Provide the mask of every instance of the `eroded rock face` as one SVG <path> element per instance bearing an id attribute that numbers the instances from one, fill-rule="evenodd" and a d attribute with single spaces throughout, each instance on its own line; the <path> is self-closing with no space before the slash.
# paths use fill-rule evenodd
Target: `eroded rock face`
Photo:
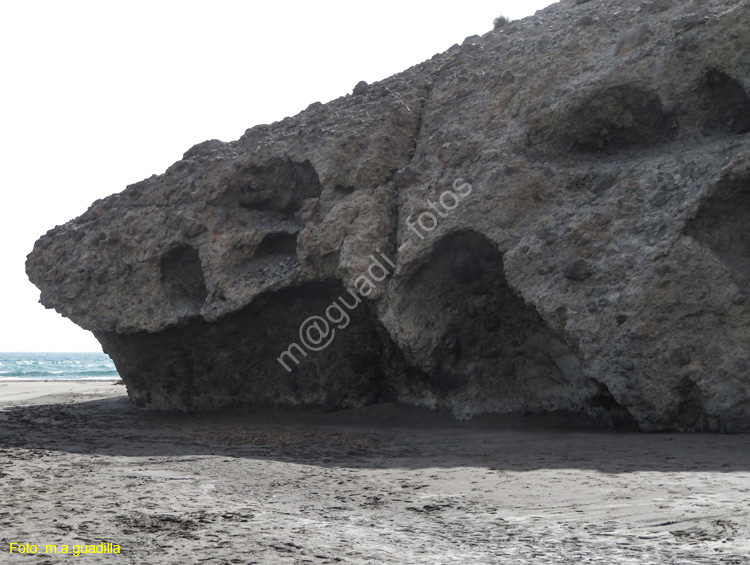
<path id="1" fill-rule="evenodd" d="M 730 1 L 600 2 L 567 1 L 479 37 L 378 84 L 359 83 L 353 93 L 274 124 L 251 128 L 236 142 L 209 141 L 194 147 L 166 171 L 94 204 L 85 214 L 39 239 L 26 267 L 45 304 L 93 332 L 116 363 L 136 406 L 184 410 L 263 405 L 347 407 L 392 400 L 449 409 L 460 418 L 486 412 L 570 410 L 647 429 L 750 431 L 750 12 L 749 4 Z"/>

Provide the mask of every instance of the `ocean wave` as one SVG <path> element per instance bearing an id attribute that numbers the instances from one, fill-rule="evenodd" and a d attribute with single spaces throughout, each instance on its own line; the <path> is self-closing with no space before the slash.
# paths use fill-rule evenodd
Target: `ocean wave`
<path id="1" fill-rule="evenodd" d="M 26 371 L 6 372 L 2 373 L 2 377 L 42 377 L 59 378 L 62 376 L 66 376 L 70 378 L 81 378 L 102 376 L 103 377 L 120 377 L 116 371 L 108 370 L 103 370 L 101 371 L 84 371 L 72 373 L 61 371 Z"/>
<path id="2" fill-rule="evenodd" d="M 0 353 L 0 363 L 2 367 L 0 374 L 0 379 L 9 380 L 27 379 L 72 380 L 103 379 L 118 379 L 119 375 L 112 361 L 106 354 L 100 353 Z"/>
<path id="3" fill-rule="evenodd" d="M 32 381 L 30 380 L 39 381 L 110 381 L 120 379 L 119 375 L 115 374 L 115 375 L 106 377 L 104 376 L 79 378 L 81 377 L 70 378 L 66 377 L 58 378 L 51 378 L 41 379 L 37 377 L 32 379 L 27 376 L 23 377 L 14 377 L 0 376 L 0 382 L 9 381 Z"/>

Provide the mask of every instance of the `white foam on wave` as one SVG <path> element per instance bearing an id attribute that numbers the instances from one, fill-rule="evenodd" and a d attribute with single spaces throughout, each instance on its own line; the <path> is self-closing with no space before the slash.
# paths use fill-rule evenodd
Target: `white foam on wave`
<path id="1" fill-rule="evenodd" d="M 60 378 L 26 377 L 6 377 L 0 376 L 0 382 L 11 381 L 35 381 L 39 382 L 50 381 L 110 381 L 120 379 L 119 374 L 107 377 L 95 377 L 73 378 Z"/>
<path id="2" fill-rule="evenodd" d="M 110 358 L 104 354 L 50 353 L 29 354 L 25 353 L 0 353 L 2 369 L 0 373 L 0 379 L 9 380 L 111 380 L 120 379 L 117 371 Z"/>

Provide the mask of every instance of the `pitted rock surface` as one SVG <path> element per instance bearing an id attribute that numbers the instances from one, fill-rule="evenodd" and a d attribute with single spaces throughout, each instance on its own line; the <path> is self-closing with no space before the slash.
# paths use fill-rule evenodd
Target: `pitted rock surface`
<path id="1" fill-rule="evenodd" d="M 95 334 L 116 364 L 137 406 L 186 410 L 261 405 L 348 407 L 393 400 L 451 410 L 459 418 L 490 412 L 580 411 L 613 423 L 634 423 L 642 429 L 750 431 L 750 33 L 750 3 L 724 0 L 631 2 L 569 0 L 487 33 L 377 84 L 359 83 L 351 94 L 277 123 L 250 128 L 237 142 L 207 141 L 192 148 L 168 170 L 95 203 L 83 215 L 41 237 L 27 261 L 28 276 L 41 290 L 41 301 Z M 319 336 L 324 324 L 335 335 L 320 352 L 301 343 L 300 325 L 314 315 Z"/>

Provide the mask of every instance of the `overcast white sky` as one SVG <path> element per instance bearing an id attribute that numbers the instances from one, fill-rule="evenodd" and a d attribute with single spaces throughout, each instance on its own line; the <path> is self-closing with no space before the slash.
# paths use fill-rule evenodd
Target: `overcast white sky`
<path id="1" fill-rule="evenodd" d="M 194 144 L 208 139 L 235 140 L 249 127 L 294 115 L 316 101 L 326 102 L 349 92 L 359 80 L 378 81 L 431 57 L 470 35 L 487 33 L 498 14 L 518 20 L 552 3 L 548 0 L 502 1 L 413 2 L 384 0 L 368 3 L 319 0 L 315 2 L 167 1 L 89 2 L 73 1 L 24 2 L 20 0 L 0 2 L 0 108 L 2 184 L 0 211 L 0 351 L 101 351 L 92 335 L 38 304 L 39 291 L 25 277 L 24 262 L 39 235 L 83 213 L 92 201 L 122 190 L 126 185 L 164 171 Z"/>

